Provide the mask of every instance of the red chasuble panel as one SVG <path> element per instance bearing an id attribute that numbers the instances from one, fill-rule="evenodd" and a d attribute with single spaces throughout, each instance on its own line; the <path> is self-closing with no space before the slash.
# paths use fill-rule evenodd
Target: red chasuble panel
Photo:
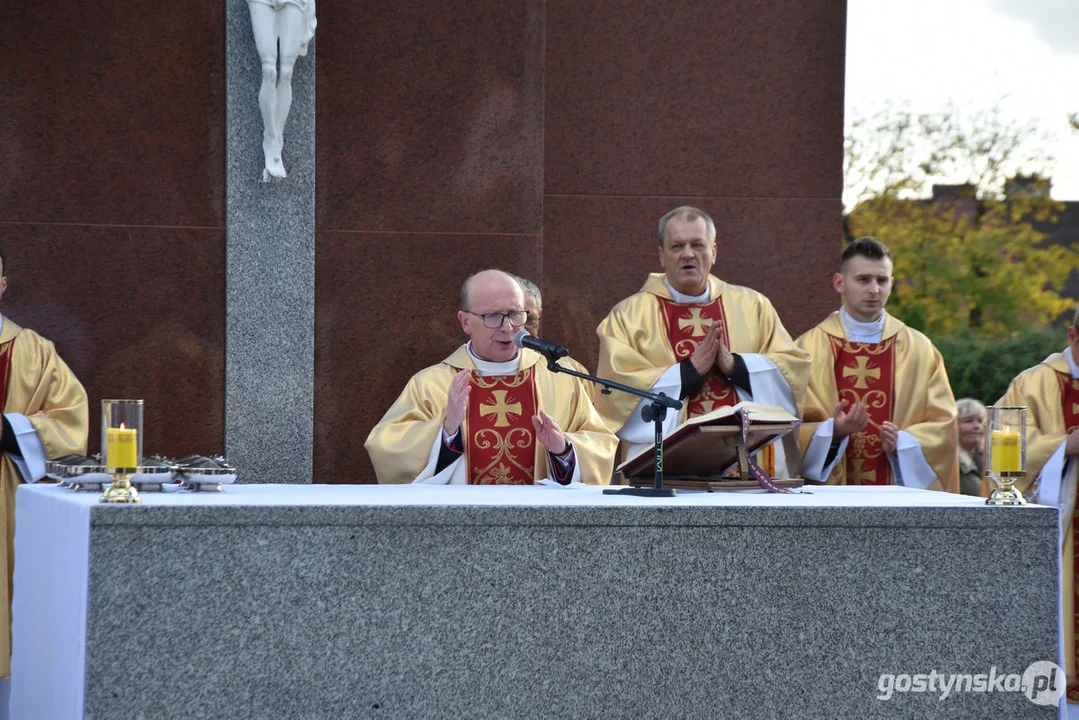
<path id="1" fill-rule="evenodd" d="M 480 377 L 472 373 L 467 423 L 468 441 L 465 450 L 469 484 L 507 484 L 524 485 L 533 483 L 535 436 L 531 419 L 538 411 L 532 367 L 514 376 Z"/>
<path id="2" fill-rule="evenodd" d="M 678 361 L 690 357 L 706 334 L 707 328 L 715 323 L 719 323 L 721 340 L 730 348 L 728 329 L 720 297 L 705 305 L 680 305 L 663 298 L 659 298 L 670 342 Z M 735 389 L 713 369 L 704 376 L 702 387 L 687 399 L 687 417 L 694 417 L 705 414 L 721 407 L 734 405 L 739 401 Z"/>
<path id="3" fill-rule="evenodd" d="M 1079 427 L 1079 379 L 1074 379 L 1062 373 L 1057 373 L 1058 380 L 1061 390 L 1062 410 L 1065 428 L 1068 434 Z M 1073 600 L 1073 632 L 1079 638 L 1079 590 L 1075 590 Z M 1079 683 L 1072 682 L 1067 688 L 1068 702 L 1079 702 Z M 1073 520 L 1072 535 L 1073 539 L 1079 536 L 1079 513 L 1073 512 Z M 1073 552 L 1073 578 L 1079 578 L 1079 552 Z M 1075 656 L 1076 667 L 1079 667 L 1079 644 L 1077 642 Z M 1075 506 L 1079 509 L 1079 497 Z"/>
<path id="4" fill-rule="evenodd" d="M 851 435 L 845 455 L 847 484 L 856 485 L 888 485 L 892 483 L 891 469 L 886 455 L 883 451 L 880 431 L 882 423 L 892 419 L 895 388 L 894 336 L 880 343 L 852 343 L 836 338 L 831 338 L 835 360 L 835 375 L 839 399 L 848 401 L 848 407 L 860 402 L 866 404 L 869 419 L 865 430 Z"/>
<path id="5" fill-rule="evenodd" d="M 11 372 L 11 359 L 13 346 L 17 338 L 14 338 L 8 342 L 0 345 L 0 410 L 6 407 L 6 401 L 9 387 Z"/>
<path id="6" fill-rule="evenodd" d="M 1069 433 L 1079 427 L 1079 379 L 1074 379 L 1061 373 L 1057 373 L 1062 395 L 1062 407 L 1065 429 Z"/>

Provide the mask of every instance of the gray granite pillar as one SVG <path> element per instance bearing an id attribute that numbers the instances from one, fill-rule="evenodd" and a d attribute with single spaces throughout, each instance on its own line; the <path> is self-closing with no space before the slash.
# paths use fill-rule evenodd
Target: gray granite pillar
<path id="1" fill-rule="evenodd" d="M 227 0 L 226 70 L 227 74 L 226 231 L 227 240 L 225 449 L 228 458 L 240 471 L 240 480 L 257 482 L 310 483 L 312 478 L 314 317 L 315 109 L 315 42 L 310 43 L 307 55 L 297 60 L 292 81 L 293 101 L 285 129 L 283 158 L 288 174 L 287 179 L 263 183 L 262 123 L 258 102 L 261 74 L 246 0 Z"/>

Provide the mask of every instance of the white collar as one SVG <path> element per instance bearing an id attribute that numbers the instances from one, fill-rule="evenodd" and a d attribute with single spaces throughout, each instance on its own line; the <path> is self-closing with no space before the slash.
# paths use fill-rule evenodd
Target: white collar
<path id="1" fill-rule="evenodd" d="M 705 304 L 709 302 L 710 298 L 710 286 L 706 282 L 706 288 L 702 294 L 695 296 L 686 295 L 674 289 L 664 276 L 664 284 L 670 293 L 674 301 L 678 304 Z"/>
<path id="2" fill-rule="evenodd" d="M 1072 378 L 1079 378 L 1079 367 L 1075 362 L 1070 346 L 1064 349 L 1063 353 L 1069 366 Z"/>
<path id="3" fill-rule="evenodd" d="M 484 360 L 480 358 L 473 352 L 471 339 L 466 346 L 466 350 L 476 367 L 477 372 L 481 377 L 498 376 L 512 376 L 518 374 L 520 365 L 521 355 L 519 351 L 514 358 L 503 362 L 493 362 Z"/>
<path id="4" fill-rule="evenodd" d="M 853 342 L 870 343 L 879 343 L 882 337 L 885 321 L 885 314 L 883 310 L 877 320 L 869 322 L 858 321 L 849 314 L 844 305 L 839 312 L 841 321 L 847 335 L 847 339 Z"/>

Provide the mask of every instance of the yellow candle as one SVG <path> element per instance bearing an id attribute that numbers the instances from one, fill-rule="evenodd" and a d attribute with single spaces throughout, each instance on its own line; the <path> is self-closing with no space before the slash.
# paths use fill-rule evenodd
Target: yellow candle
<path id="1" fill-rule="evenodd" d="M 107 444 L 106 449 L 106 461 L 107 469 L 111 471 L 117 468 L 135 468 L 138 462 L 137 453 L 137 430 L 121 427 L 119 428 L 107 428 L 106 433 Z"/>
<path id="2" fill-rule="evenodd" d="M 993 430 L 991 437 L 991 448 L 992 456 L 990 468 L 992 472 L 1021 472 L 1021 464 L 1020 436 L 1018 432 L 1006 430 Z"/>

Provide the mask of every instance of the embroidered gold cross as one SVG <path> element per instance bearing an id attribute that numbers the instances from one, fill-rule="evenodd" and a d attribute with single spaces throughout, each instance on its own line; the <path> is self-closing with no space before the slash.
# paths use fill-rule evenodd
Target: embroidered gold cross
<path id="1" fill-rule="evenodd" d="M 710 319 L 701 317 L 701 308 L 692 308 L 690 318 L 679 318 L 678 323 L 679 328 L 683 329 L 690 327 L 694 328 L 691 334 L 692 337 L 700 337 L 705 335 L 704 325 L 711 326 L 714 322 Z"/>
<path id="2" fill-rule="evenodd" d="M 864 460 L 856 459 L 853 463 L 849 480 L 856 484 L 862 484 L 866 481 L 872 482 L 876 482 L 876 470 L 867 468 Z"/>
<path id="3" fill-rule="evenodd" d="M 495 427 L 508 427 L 510 424 L 507 419 L 507 414 L 520 415 L 523 408 L 520 403 L 507 404 L 506 399 L 507 391 L 503 390 L 495 390 L 491 392 L 495 399 L 494 405 L 481 405 L 480 412 L 481 417 L 489 415 L 493 413 L 497 414 Z"/>
<path id="4" fill-rule="evenodd" d="M 856 367 L 845 366 L 843 369 L 843 377 L 856 376 L 855 389 L 864 389 L 868 388 L 867 377 L 871 377 L 875 380 L 880 378 L 881 373 L 879 368 L 868 368 L 868 358 L 864 356 L 856 356 Z"/>

